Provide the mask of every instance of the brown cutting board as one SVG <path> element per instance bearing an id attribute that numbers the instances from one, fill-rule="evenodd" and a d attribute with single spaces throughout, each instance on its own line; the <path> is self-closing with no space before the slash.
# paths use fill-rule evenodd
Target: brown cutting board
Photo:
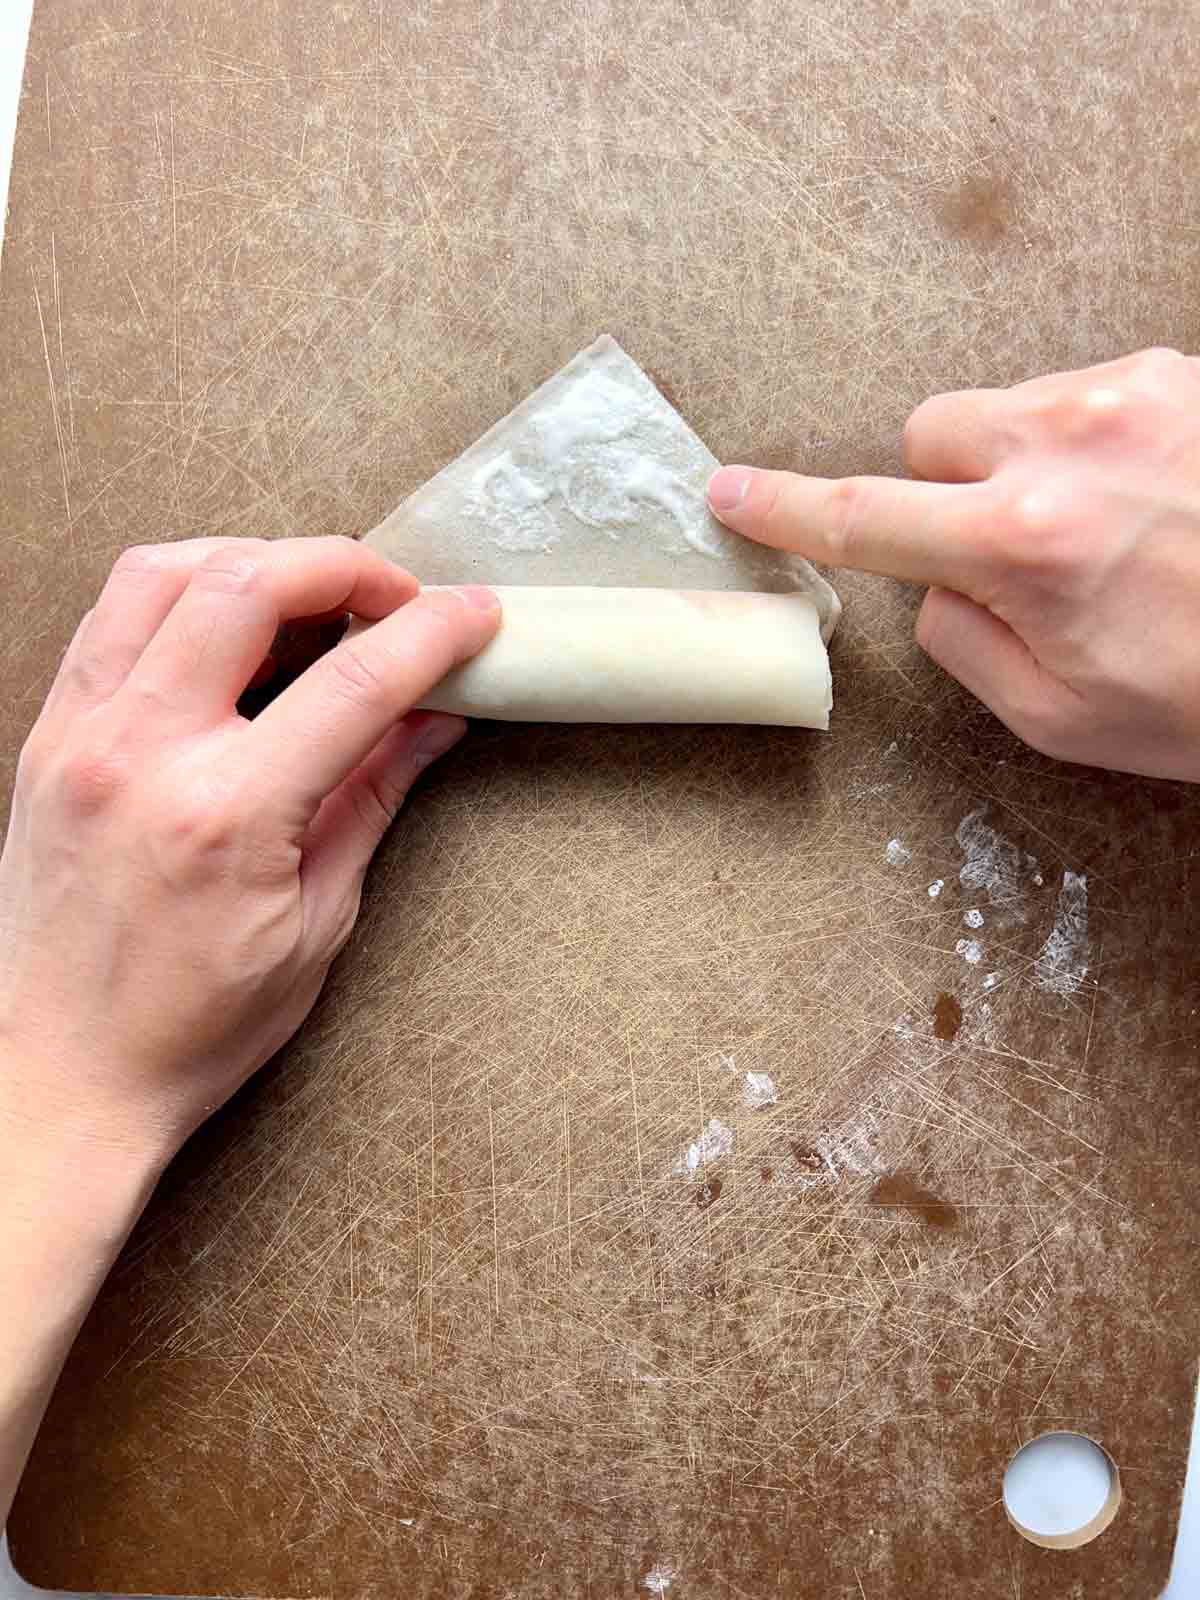
<path id="1" fill-rule="evenodd" d="M 845 576 L 833 732 L 484 727 L 423 786 L 372 872 L 361 928 L 300 1040 L 181 1157 L 94 1311 L 43 1430 L 9 1528 L 18 1566 L 46 1586 L 271 1595 L 826 1597 L 1150 1597 L 1166 1580 L 1187 1444 L 1200 1324 L 1198 1297 L 1200 794 L 1061 766 L 1031 755 L 920 656 L 910 636 L 918 596 L 888 582 Z M 173 536 L 363 531 L 581 346 L 608 330 L 644 365 L 718 454 L 825 471 L 896 470 L 902 418 L 928 392 L 1079 365 L 1152 341 L 1196 347 L 1197 41 L 1188 6 L 883 0 L 361 4 L 42 0 L 33 22 L 0 293 L 4 779 L 72 628 L 122 545 Z M 1004 1464 L 1019 1442 L 1055 1426 L 1094 1435 L 1120 1463 L 1125 1501 L 1110 1530 L 1079 1553 L 1036 1551 L 1007 1525 L 999 1501 Z M 770 1074 L 777 1100 L 749 1106 L 746 1073 Z"/>

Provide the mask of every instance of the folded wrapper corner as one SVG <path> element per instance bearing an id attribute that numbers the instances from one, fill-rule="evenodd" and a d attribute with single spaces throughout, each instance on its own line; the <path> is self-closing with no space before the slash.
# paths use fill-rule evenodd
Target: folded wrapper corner
<path id="1" fill-rule="evenodd" d="M 832 697 L 826 645 L 841 611 L 835 591 L 807 562 L 754 544 L 726 530 L 709 512 L 704 491 L 718 461 L 616 341 L 604 336 L 582 352 L 405 501 L 366 538 L 369 545 L 418 574 L 427 586 L 483 582 L 499 589 L 505 618 L 497 638 L 471 661 L 450 673 L 422 704 L 429 708 L 502 719 L 603 722 L 738 722 L 826 728 Z"/>

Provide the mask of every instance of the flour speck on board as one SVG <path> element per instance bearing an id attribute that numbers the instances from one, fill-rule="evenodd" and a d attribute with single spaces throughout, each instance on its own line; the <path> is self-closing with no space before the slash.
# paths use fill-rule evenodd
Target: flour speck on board
<path id="1" fill-rule="evenodd" d="M 660 1562 L 655 1565 L 643 1580 L 643 1587 L 652 1595 L 661 1596 L 666 1594 L 677 1574 L 675 1568 Z"/>
<path id="2" fill-rule="evenodd" d="M 888 863 L 893 866 L 903 866 L 912 860 L 912 853 L 899 837 L 888 840 L 885 851 L 885 857 Z"/>
<path id="3" fill-rule="evenodd" d="M 779 1099 L 778 1089 L 770 1073 L 755 1071 L 748 1071 L 744 1074 L 743 1091 L 743 1100 L 748 1109 L 757 1109 L 777 1103 Z"/>
<path id="4" fill-rule="evenodd" d="M 929 884 L 927 891 L 929 898 L 934 899 L 939 897 L 944 887 L 944 880 L 939 878 Z"/>
<path id="5" fill-rule="evenodd" d="M 967 1014 L 965 1030 L 965 1037 L 968 1042 L 982 1044 L 989 1047 L 995 1047 L 998 1043 L 997 1030 L 991 1006 L 986 1001 L 972 1006 Z"/>
<path id="6" fill-rule="evenodd" d="M 992 904 L 1002 908 L 1019 920 L 1025 920 L 1024 889 L 1026 879 L 1037 869 L 1037 861 L 984 821 L 985 810 L 978 809 L 963 818 L 956 832 L 957 841 L 966 856 L 959 875 L 963 889 L 983 889 Z"/>
<path id="7" fill-rule="evenodd" d="M 982 981 L 982 987 L 985 991 L 989 991 L 993 989 L 1000 983 L 1000 972 L 993 971 L 986 974 Z"/>
<path id="8" fill-rule="evenodd" d="M 1089 969 L 1087 877 L 1066 869 L 1058 898 L 1054 924 L 1035 962 L 1035 978 L 1042 989 L 1063 996 L 1069 996 L 1078 990 Z"/>
<path id="9" fill-rule="evenodd" d="M 962 957 L 969 965 L 976 965 L 982 960 L 983 950 L 978 940 L 961 938 L 957 941 L 955 947 L 955 953 Z"/>
<path id="10" fill-rule="evenodd" d="M 971 908 L 964 913 L 963 921 L 966 926 L 972 929 L 978 929 L 983 927 L 985 919 L 982 912 L 977 908 Z"/>
<path id="11" fill-rule="evenodd" d="M 734 1130 L 726 1126 L 714 1117 L 709 1120 L 699 1139 L 691 1143 L 684 1154 L 677 1160 L 672 1169 L 674 1175 L 692 1175 L 701 1167 L 713 1162 L 733 1150 L 735 1139 Z"/>

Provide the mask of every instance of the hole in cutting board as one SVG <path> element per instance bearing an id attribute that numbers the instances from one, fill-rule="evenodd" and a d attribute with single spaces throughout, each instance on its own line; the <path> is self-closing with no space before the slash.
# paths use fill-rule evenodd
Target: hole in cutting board
<path id="1" fill-rule="evenodd" d="M 1055 1430 L 1041 1435 L 1018 1450 L 1009 1463 L 1003 1483 L 1003 1503 L 1010 1522 L 1022 1536 L 1037 1546 L 1052 1549 L 1076 1549 L 1094 1540 L 1110 1525 L 1121 1503 L 1120 1475 L 1114 1462 L 1100 1446 L 1083 1435 Z"/>

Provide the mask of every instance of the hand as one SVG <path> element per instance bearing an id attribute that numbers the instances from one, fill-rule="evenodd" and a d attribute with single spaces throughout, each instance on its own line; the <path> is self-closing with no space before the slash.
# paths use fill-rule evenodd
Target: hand
<path id="1" fill-rule="evenodd" d="M 292 1034 L 308 1012 L 355 920 L 367 864 L 417 773 L 462 734 L 462 719 L 407 711 L 437 680 L 491 639 L 500 615 L 491 590 L 419 592 L 414 578 L 350 539 L 304 539 L 273 542 L 201 540 L 126 551 L 77 633 L 20 759 L 9 830 L 0 862 L 0 1140 L 44 1126 L 76 1130 L 93 1143 L 153 1149 L 162 1160 Z M 382 621 L 323 656 L 251 723 L 237 714 L 237 701 L 263 662 L 281 621 L 337 609 Z"/>
<path id="2" fill-rule="evenodd" d="M 1200 780 L 1200 361 L 1157 348 L 1081 371 L 1040 378 L 1006 389 L 937 395 L 912 414 L 905 432 L 905 459 L 917 482 L 863 477 L 832 481 L 737 467 L 722 468 L 710 483 L 710 503 L 728 526 L 761 542 L 823 561 L 930 584 L 917 624 L 918 642 L 1031 746 L 1054 757 L 1152 775 Z"/>

